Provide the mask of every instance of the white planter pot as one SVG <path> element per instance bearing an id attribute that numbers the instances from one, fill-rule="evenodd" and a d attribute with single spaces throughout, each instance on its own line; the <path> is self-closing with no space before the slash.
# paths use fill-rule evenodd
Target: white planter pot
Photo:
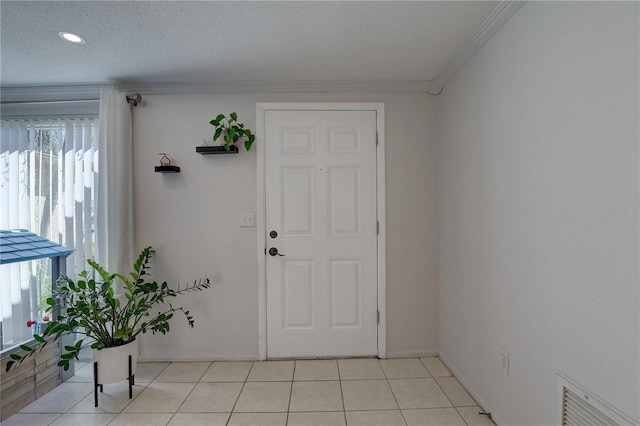
<path id="1" fill-rule="evenodd" d="M 138 341 L 135 340 L 125 345 L 97 350 L 93 349 L 93 361 L 98 363 L 98 384 L 108 384 L 117 382 L 129 378 L 129 367 L 128 356 L 132 355 L 132 375 L 135 375 L 136 371 L 138 352 Z"/>

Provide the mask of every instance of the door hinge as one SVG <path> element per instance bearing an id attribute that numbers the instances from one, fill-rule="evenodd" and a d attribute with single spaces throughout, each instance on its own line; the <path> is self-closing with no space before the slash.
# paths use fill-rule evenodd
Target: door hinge
<path id="1" fill-rule="evenodd" d="M 380 224 L 378 220 L 377 222 L 376 229 L 377 235 L 381 234 L 380 233 Z"/>
<path id="2" fill-rule="evenodd" d="M 376 134 L 376 147 L 379 143 L 379 137 L 377 131 Z"/>
<path id="3" fill-rule="evenodd" d="M 267 254 L 267 250 L 265 246 L 264 252 L 265 256 Z"/>
<path id="4" fill-rule="evenodd" d="M 377 322 L 379 325 L 380 321 L 380 312 L 378 309 L 377 314 Z"/>

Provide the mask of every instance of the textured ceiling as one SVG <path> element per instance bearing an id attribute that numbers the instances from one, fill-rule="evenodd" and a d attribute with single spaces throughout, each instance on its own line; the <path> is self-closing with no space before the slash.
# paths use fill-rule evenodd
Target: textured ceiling
<path id="1" fill-rule="evenodd" d="M 494 7 L 496 2 L 473 1 L 419 2 L 382 1 L 378 2 L 282 2 L 100 1 L 40 2 L 3 0 L 0 4 L 1 20 L 0 35 L 1 59 L 0 84 L 4 87 L 43 85 L 241 81 L 430 80 L 438 74 L 460 49 Z M 86 38 L 86 45 L 70 45 L 56 35 L 63 30 L 77 32 Z"/>

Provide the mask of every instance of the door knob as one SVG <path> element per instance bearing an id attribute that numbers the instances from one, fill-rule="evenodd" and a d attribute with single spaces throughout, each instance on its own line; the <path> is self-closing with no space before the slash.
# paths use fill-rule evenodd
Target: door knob
<path id="1" fill-rule="evenodd" d="M 269 254 L 272 256 L 285 256 L 282 254 L 278 253 L 278 249 L 274 247 L 273 247 L 269 249 Z"/>

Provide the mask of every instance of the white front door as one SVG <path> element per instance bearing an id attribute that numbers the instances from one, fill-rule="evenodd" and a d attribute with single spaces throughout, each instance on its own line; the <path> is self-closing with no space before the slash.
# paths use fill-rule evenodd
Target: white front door
<path id="1" fill-rule="evenodd" d="M 299 357 L 377 355 L 377 295 L 376 140 L 376 111 L 271 111 L 265 111 L 266 219 L 267 357 Z"/>

